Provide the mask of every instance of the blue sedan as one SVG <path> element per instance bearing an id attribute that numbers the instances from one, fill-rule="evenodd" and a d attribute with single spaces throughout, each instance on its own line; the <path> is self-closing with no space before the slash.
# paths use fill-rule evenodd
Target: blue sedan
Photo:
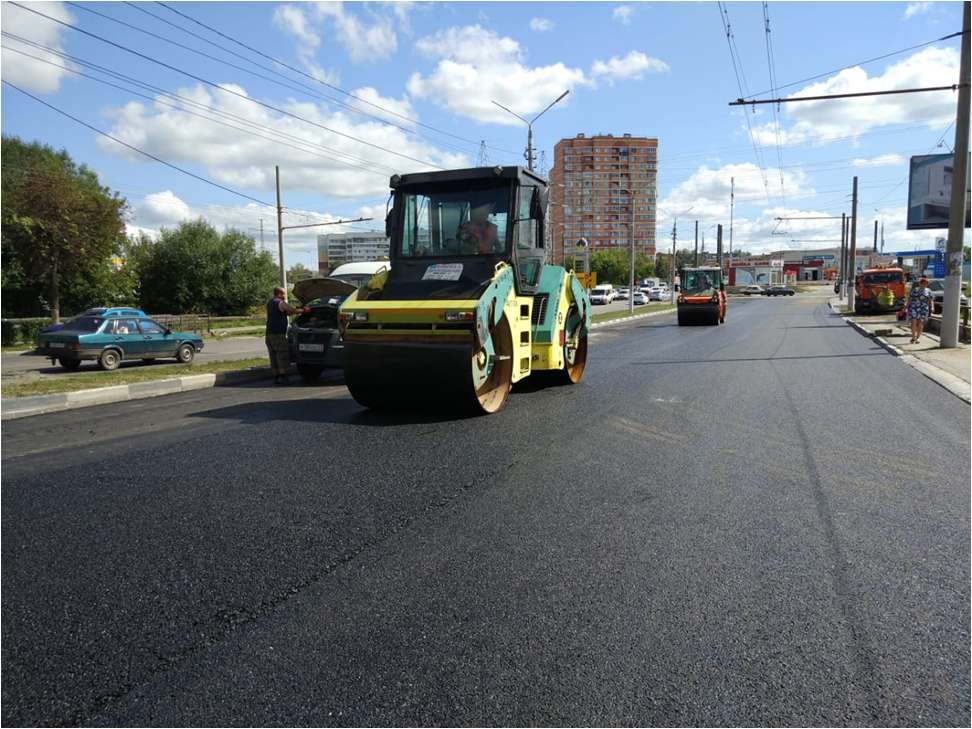
<path id="1" fill-rule="evenodd" d="M 136 309 L 123 307 L 115 308 L 106 308 L 90 308 L 78 316 L 109 316 L 113 314 L 118 314 L 143 317 L 147 315 L 143 311 Z M 62 329 L 67 323 L 51 324 L 42 330 L 42 334 Z"/>
<path id="2" fill-rule="evenodd" d="M 39 336 L 34 354 L 47 357 L 68 370 L 76 370 L 83 361 L 96 361 L 101 369 L 108 371 L 117 370 L 123 360 L 140 359 L 145 362 L 151 362 L 158 358 L 174 358 L 185 365 L 192 362 L 196 352 L 204 347 L 203 339 L 195 334 L 172 331 L 147 316 L 112 315 L 108 316 L 80 316 L 56 331 L 43 333 Z"/>

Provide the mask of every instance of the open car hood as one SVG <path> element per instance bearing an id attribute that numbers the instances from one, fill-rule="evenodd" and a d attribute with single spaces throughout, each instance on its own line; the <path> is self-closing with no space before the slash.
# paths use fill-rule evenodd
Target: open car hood
<path id="1" fill-rule="evenodd" d="M 339 279 L 326 277 L 314 277 L 296 282 L 293 286 L 293 295 L 304 305 L 318 299 L 324 299 L 337 296 L 345 298 L 358 289 L 355 285 Z"/>

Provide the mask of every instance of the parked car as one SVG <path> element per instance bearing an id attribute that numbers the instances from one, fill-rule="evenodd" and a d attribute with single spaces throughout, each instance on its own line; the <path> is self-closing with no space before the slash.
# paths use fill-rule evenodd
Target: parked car
<path id="1" fill-rule="evenodd" d="M 590 293 L 590 297 L 592 305 L 603 304 L 609 304 L 615 300 L 615 291 L 612 285 L 608 284 L 604 285 L 600 285 L 592 289 Z"/>
<path id="2" fill-rule="evenodd" d="M 329 277 L 315 277 L 296 282 L 293 287 L 293 294 L 307 310 L 296 317 L 288 328 L 288 340 L 292 360 L 296 365 L 299 374 L 306 380 L 316 380 L 326 367 L 343 367 L 343 344 L 339 329 L 339 309 L 344 300 L 358 288 L 355 282 Z"/>
<path id="3" fill-rule="evenodd" d="M 639 290 L 634 293 L 633 303 L 636 305 L 644 305 L 649 304 L 650 300 L 649 296 L 643 291 Z"/>
<path id="4" fill-rule="evenodd" d="M 945 279 L 931 279 L 928 284 L 928 288 L 932 293 L 934 300 L 934 304 L 935 312 L 941 313 L 944 299 L 945 283 Z M 968 298 L 964 293 L 960 293 L 960 306 L 968 307 Z"/>
<path id="5" fill-rule="evenodd" d="M 795 295 L 795 290 L 782 286 L 772 286 L 762 292 L 765 296 L 791 296 Z"/>
<path id="6" fill-rule="evenodd" d="M 650 300 L 661 301 L 671 296 L 666 287 L 656 286 L 658 287 L 651 287 L 648 292 Z"/>
<path id="7" fill-rule="evenodd" d="M 761 295 L 765 292 L 762 286 L 756 285 L 749 285 L 742 288 L 739 293 L 746 296 L 753 295 Z"/>
<path id="8" fill-rule="evenodd" d="M 146 315 L 142 310 L 127 307 L 109 308 L 101 307 L 99 308 L 91 308 L 77 316 L 108 316 L 114 314 L 120 314 L 130 316 L 134 316 L 145 317 Z M 65 326 L 69 321 L 50 325 L 41 330 L 45 333 L 59 330 Z"/>
<path id="9" fill-rule="evenodd" d="M 181 363 L 189 364 L 204 345 L 202 338 L 196 334 L 172 331 L 149 317 L 126 314 L 113 314 L 106 316 L 80 316 L 70 321 L 57 331 L 40 333 L 34 354 L 50 358 L 68 370 L 76 370 L 83 361 L 96 361 L 101 369 L 108 371 L 117 370 L 123 360 L 140 359 L 148 364 L 159 358 L 174 358 Z"/>

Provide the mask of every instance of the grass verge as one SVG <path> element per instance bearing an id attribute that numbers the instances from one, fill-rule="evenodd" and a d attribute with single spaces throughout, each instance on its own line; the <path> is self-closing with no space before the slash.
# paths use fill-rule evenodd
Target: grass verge
<path id="1" fill-rule="evenodd" d="M 65 377 L 3 384 L 0 388 L 0 394 L 4 398 L 11 398 L 53 394 L 121 385 L 126 385 L 144 382 L 157 381 L 190 375 L 212 374 L 268 366 L 266 357 L 214 362 L 188 366 L 184 365 L 151 365 L 139 363 L 127 367 L 123 364 L 122 368 L 113 372 L 96 371 L 92 372 L 80 372 L 69 375 L 65 372 Z"/>

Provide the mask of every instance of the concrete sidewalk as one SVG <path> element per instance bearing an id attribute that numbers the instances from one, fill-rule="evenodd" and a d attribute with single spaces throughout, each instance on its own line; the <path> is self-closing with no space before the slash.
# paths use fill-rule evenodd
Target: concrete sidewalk
<path id="1" fill-rule="evenodd" d="M 843 315 L 844 320 L 862 334 L 872 338 L 877 344 L 966 402 L 972 404 L 972 349 L 969 345 L 961 344 L 953 348 L 941 348 L 938 334 L 924 331 L 918 344 L 910 343 L 910 325 L 907 319 L 899 321 L 894 313 L 884 315 L 858 316 Z M 831 299 L 830 308 L 841 315 L 846 303 L 844 299 Z"/>

